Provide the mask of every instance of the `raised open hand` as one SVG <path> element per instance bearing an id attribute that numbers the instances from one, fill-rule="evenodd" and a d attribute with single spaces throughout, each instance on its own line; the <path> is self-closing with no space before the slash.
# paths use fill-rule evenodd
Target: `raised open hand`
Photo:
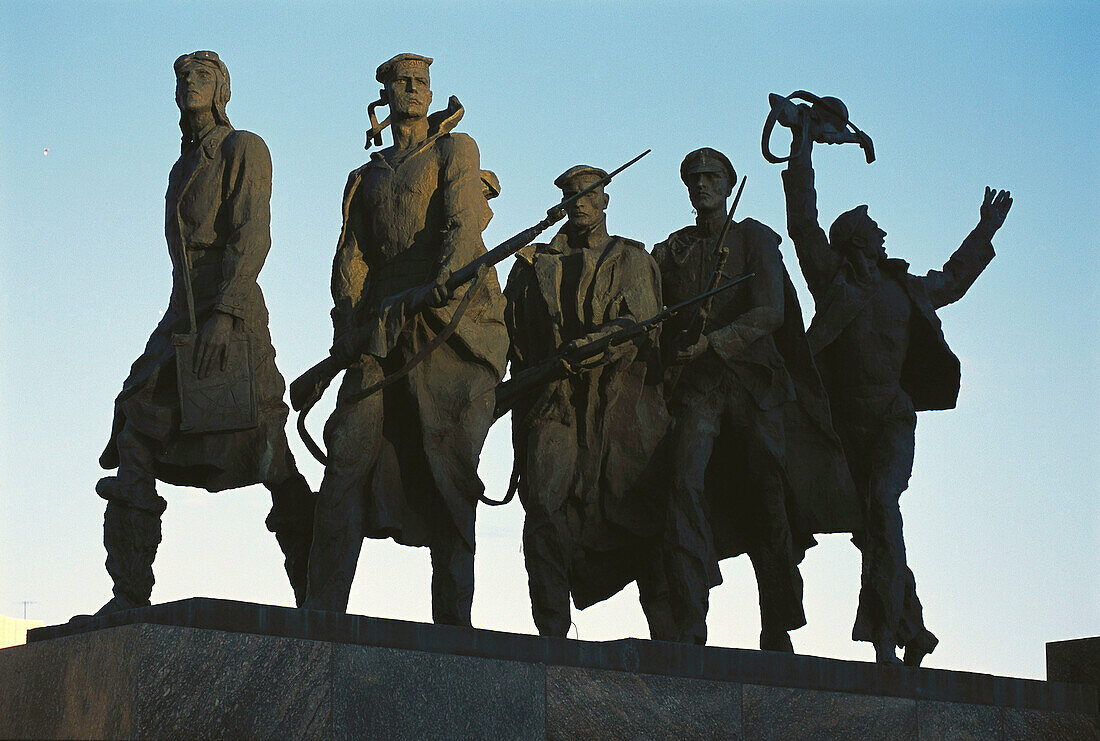
<path id="1" fill-rule="evenodd" d="M 997 231 L 1003 224 L 1012 204 L 1011 192 L 1005 190 L 997 191 L 986 186 L 983 202 L 981 206 L 979 226 L 983 227 L 991 235 Z"/>

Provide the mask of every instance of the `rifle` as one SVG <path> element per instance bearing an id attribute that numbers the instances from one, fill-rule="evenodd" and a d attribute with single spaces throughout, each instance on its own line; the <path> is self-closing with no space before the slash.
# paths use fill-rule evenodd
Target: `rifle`
<path id="1" fill-rule="evenodd" d="M 732 225 L 735 213 L 748 177 L 744 175 L 731 207 L 712 251 L 716 259 L 715 265 L 705 295 L 709 297 L 702 306 L 689 327 L 684 330 L 676 339 L 675 345 L 682 349 L 690 348 L 699 341 L 705 328 L 705 324 L 710 312 L 714 290 L 719 284 L 729 252 L 725 245 L 725 240 Z"/>
<path id="2" fill-rule="evenodd" d="M 680 311 L 700 301 L 708 300 L 717 294 L 753 277 L 756 273 L 748 273 L 671 307 L 666 308 L 649 318 L 624 327 L 518 372 L 497 386 L 494 419 L 499 418 L 510 410 L 532 390 L 568 376 L 574 368 L 612 348 L 631 341 L 649 332 Z"/>
<path id="3" fill-rule="evenodd" d="M 648 149 L 593 184 L 552 206 L 540 222 L 518 233 L 451 274 L 444 285 L 451 296 L 460 287 L 478 276 L 484 271 L 517 252 L 530 243 L 549 227 L 564 217 L 568 206 L 590 192 L 607 184 L 615 176 L 652 151 Z M 299 414 L 297 427 L 304 444 L 313 456 L 323 464 L 327 464 L 327 456 L 311 438 L 305 426 L 305 417 L 337 375 L 358 359 L 357 352 L 345 354 L 331 354 L 299 376 L 290 386 L 291 405 Z M 453 333 L 474 292 L 471 288 L 460 302 L 447 326 L 398 371 L 347 399 L 344 403 L 353 403 L 376 393 L 405 375 Z M 406 317 L 411 318 L 430 306 L 430 296 L 435 283 L 415 287 L 383 300 L 375 313 L 403 309 Z M 354 348 L 363 347 L 366 337 L 339 338 L 333 348 L 349 344 Z"/>

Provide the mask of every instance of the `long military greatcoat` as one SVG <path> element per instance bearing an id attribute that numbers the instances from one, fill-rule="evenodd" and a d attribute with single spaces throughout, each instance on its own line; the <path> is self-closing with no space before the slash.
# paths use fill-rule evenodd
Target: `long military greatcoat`
<path id="1" fill-rule="evenodd" d="M 99 463 L 106 469 L 120 464 L 115 439 L 127 421 L 157 442 L 156 478 L 169 483 L 204 488 L 213 492 L 267 481 L 278 482 L 286 477 L 285 424 L 289 409 L 283 401 L 285 385 L 277 367 L 268 329 L 268 314 L 257 278 L 270 248 L 271 157 L 260 136 L 217 124 L 202 133 L 172 167 L 166 198 L 165 234 L 173 266 L 173 284 L 168 308 L 148 341 L 144 352 L 135 362 L 116 400 L 112 435 Z M 189 257 L 198 331 L 216 310 L 234 316 L 234 333 L 250 337 L 259 424 L 254 429 L 232 432 L 181 434 L 175 351 L 171 335 L 190 331 L 184 280 L 183 250 Z"/>
<path id="2" fill-rule="evenodd" d="M 474 293 L 452 336 L 406 376 L 366 403 L 379 404 L 384 417 L 378 449 L 366 444 L 361 455 L 374 457 L 366 497 L 364 532 L 369 537 L 391 537 L 404 545 L 430 546 L 432 523 L 440 497 L 472 551 L 474 505 L 483 485 L 477 474 L 478 455 L 492 420 L 495 386 L 504 373 L 508 341 L 504 320 L 504 301 L 493 268 L 474 283 L 464 285 L 442 308 L 430 308 L 409 319 L 398 310 L 377 313 L 383 299 L 432 281 L 443 263 L 456 270 L 485 253 L 481 234 L 491 214 L 484 196 L 478 149 L 472 137 L 452 131 L 464 112 L 457 99 L 452 97 L 448 109 L 428 116 L 429 135 L 416 149 L 393 158 L 376 151 L 369 162 L 350 174 L 343 198 L 343 224 L 333 267 L 332 282 L 334 339 L 352 332 L 366 337 L 367 351 L 345 376 L 333 420 L 340 418 L 341 400 L 401 367 L 447 326 L 468 290 Z M 337 432 L 331 419 L 325 435 Z"/>
<path id="3" fill-rule="evenodd" d="M 547 510 L 565 511 L 573 552 L 569 554 L 570 588 L 577 607 L 581 609 L 612 596 L 637 577 L 644 564 L 639 545 L 644 538 L 656 536 L 662 523 L 660 467 L 654 459 L 670 422 L 660 390 L 655 336 L 649 335 L 634 345 L 624 345 L 613 361 L 551 384 L 514 407 L 512 416 L 514 453 L 520 475 L 520 496 L 526 503 L 559 495 L 563 500 L 538 504 Z M 513 373 L 555 356 L 561 345 L 600 328 L 647 319 L 661 309 L 660 277 L 655 264 L 639 242 L 613 236 L 603 249 L 570 250 L 564 230 L 548 244 L 527 247 L 518 254 L 505 290 Z M 557 450 L 531 451 L 528 444 L 535 429 L 546 424 L 562 425 L 571 431 L 569 446 L 577 452 L 567 492 L 540 492 L 539 483 L 525 477 L 529 455 L 558 456 Z"/>
<path id="4" fill-rule="evenodd" d="M 807 546 L 813 533 L 849 532 L 860 524 L 859 507 L 837 435 L 833 431 L 827 398 L 809 350 L 796 294 L 778 248 L 780 237 L 767 226 L 750 218 L 734 224 L 725 240 L 730 254 L 724 265 L 722 283 L 752 272 L 757 276 L 715 296 L 705 329 L 713 352 L 721 358 L 726 369 L 745 386 L 761 410 L 781 408 L 785 440 L 770 442 L 788 488 L 788 515 L 796 546 Z M 729 483 L 744 478 L 743 466 L 753 465 L 726 435 L 719 435 L 708 469 L 706 498 L 718 559 L 744 554 L 755 535 L 747 524 L 745 493 Z M 661 270 L 665 300 L 670 306 L 704 291 L 714 270 L 713 239 L 702 237 L 695 225 L 677 231 L 654 248 L 654 256 Z M 780 272 L 784 295 L 782 325 L 773 333 L 760 335 L 753 282 L 763 283 Z M 666 329 L 666 339 L 692 320 L 691 310 L 680 313 Z M 675 407 L 675 386 L 670 404 Z"/>

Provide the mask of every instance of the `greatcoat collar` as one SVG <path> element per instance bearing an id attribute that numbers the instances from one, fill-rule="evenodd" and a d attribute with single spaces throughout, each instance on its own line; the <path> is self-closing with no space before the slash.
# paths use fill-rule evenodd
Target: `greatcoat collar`
<path id="1" fill-rule="evenodd" d="M 673 235 L 669 240 L 669 253 L 677 266 L 682 266 L 690 255 L 692 250 L 697 243 L 703 242 L 709 250 L 713 245 L 717 235 L 705 234 L 698 224 L 686 227 Z M 726 244 L 736 234 L 742 223 L 734 221 L 726 237 Z"/>

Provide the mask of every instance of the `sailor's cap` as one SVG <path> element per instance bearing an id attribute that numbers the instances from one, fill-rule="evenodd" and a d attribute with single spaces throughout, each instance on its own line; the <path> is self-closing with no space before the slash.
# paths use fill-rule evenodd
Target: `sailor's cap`
<path id="1" fill-rule="evenodd" d="M 427 57 L 411 53 L 401 53 L 381 64 L 376 71 L 376 80 L 384 84 L 389 81 L 391 75 L 395 67 L 402 62 L 416 62 L 421 63 L 426 67 L 430 66 L 433 62 L 432 58 Z"/>

